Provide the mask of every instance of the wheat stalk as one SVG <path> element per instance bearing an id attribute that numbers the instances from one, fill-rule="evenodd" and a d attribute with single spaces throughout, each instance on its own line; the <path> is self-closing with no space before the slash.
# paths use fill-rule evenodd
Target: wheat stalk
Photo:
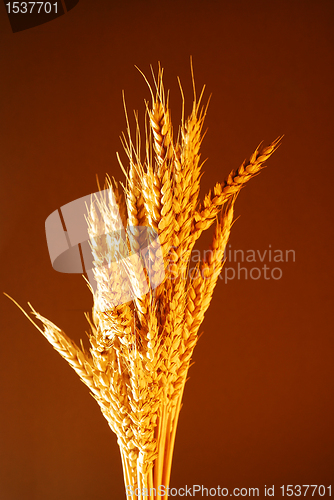
<path id="1" fill-rule="evenodd" d="M 194 84 L 194 103 L 189 119 L 182 121 L 178 136 L 174 139 L 169 102 L 163 87 L 163 72 L 159 65 L 154 92 L 150 86 L 152 104 L 146 103 L 147 113 L 145 136 L 145 154 L 142 158 L 139 124 L 136 114 L 136 140 L 133 144 L 127 115 L 127 134 L 121 137 L 128 160 L 128 169 L 122 167 L 126 174 L 126 184 L 123 188 L 115 181 L 107 177 L 106 188 L 108 195 L 91 206 L 87 219 L 97 287 L 94 296 L 92 317 L 86 315 L 90 325 L 90 352 L 78 347 L 55 325 L 32 309 L 32 313 L 43 324 L 43 330 L 23 311 L 53 346 L 78 374 L 97 401 L 112 430 L 116 433 L 121 454 L 127 497 L 133 499 L 138 498 L 142 500 L 167 499 L 166 489 L 169 483 L 176 431 L 184 388 L 194 348 L 198 340 L 198 331 L 211 300 L 216 283 L 224 263 L 224 252 L 232 225 L 235 200 L 242 187 L 263 168 L 264 163 L 279 146 L 281 138 L 276 139 L 270 146 L 264 147 L 260 144 L 248 161 L 244 161 L 238 169 L 231 172 L 225 181 L 217 184 L 201 203 L 198 201 L 201 175 L 200 146 L 203 139 L 202 129 L 207 107 L 201 106 L 204 88 L 197 100 Z M 136 256 L 144 244 L 141 226 L 149 226 L 158 233 L 163 259 L 157 266 L 157 256 L 160 248 L 157 242 L 151 244 L 149 256 L 153 266 L 149 277 L 151 284 L 158 280 L 163 282 L 144 295 L 137 283 L 148 278 L 135 259 L 131 264 L 121 265 L 112 273 L 108 264 L 124 255 L 124 251 Z M 189 263 L 193 246 L 203 231 L 209 228 L 215 220 L 216 225 L 209 257 L 202 261 L 189 275 Z M 122 290 L 130 283 L 137 292 L 131 301 L 119 305 Z M 120 236 L 121 225 L 130 227 L 128 237 Z M 162 485 L 166 491 L 159 491 Z"/>

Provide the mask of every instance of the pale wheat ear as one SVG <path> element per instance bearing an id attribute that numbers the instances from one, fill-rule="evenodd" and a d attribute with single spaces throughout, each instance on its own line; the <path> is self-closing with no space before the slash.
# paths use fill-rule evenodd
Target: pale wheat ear
<path id="1" fill-rule="evenodd" d="M 98 403 L 111 429 L 115 432 L 120 450 L 127 496 L 132 500 L 167 500 L 167 494 L 159 494 L 159 487 L 168 488 L 177 426 L 183 394 L 194 349 L 200 336 L 198 332 L 224 264 L 224 253 L 233 224 L 235 201 L 243 186 L 263 169 L 264 164 L 281 143 L 282 136 L 266 147 L 261 143 L 250 157 L 220 182 L 200 202 L 199 197 L 203 163 L 200 157 L 200 148 L 204 137 L 203 126 L 210 99 L 203 105 L 205 85 L 197 98 L 192 58 L 190 59 L 193 94 L 193 104 L 189 118 L 184 117 L 184 97 L 181 83 L 178 78 L 182 99 L 182 116 L 177 139 L 173 135 L 169 95 L 163 87 L 163 70 L 159 62 L 157 75 L 153 74 L 153 86 L 139 69 L 149 87 L 153 103 L 145 102 L 145 159 L 141 160 L 141 141 L 138 114 L 135 113 L 135 138 L 133 143 L 123 91 L 123 100 L 127 131 L 120 136 L 127 159 L 124 165 L 117 152 L 117 158 L 125 176 L 125 187 L 107 175 L 105 182 L 109 196 L 113 190 L 116 201 L 111 207 L 103 200 L 98 201 L 99 211 L 92 205 L 87 221 L 93 259 L 96 290 L 93 296 L 92 316 L 86 315 L 90 330 L 89 334 L 90 350 L 86 352 L 81 342 L 81 350 L 61 329 L 32 309 L 33 314 L 45 326 L 43 331 L 15 300 L 8 296 L 78 374 Z M 191 269 L 191 252 L 199 236 L 215 222 L 215 227 L 209 254 Z M 123 212 L 122 224 L 131 228 L 134 241 L 120 237 L 118 214 Z M 131 251 L 132 260 L 125 260 L 125 249 Z M 151 229 L 150 235 L 142 231 L 146 226 Z M 130 289 L 139 293 L 123 294 Z M 106 239 L 97 238 L 102 234 L 108 234 Z M 85 279 L 93 294 L 92 285 Z"/>

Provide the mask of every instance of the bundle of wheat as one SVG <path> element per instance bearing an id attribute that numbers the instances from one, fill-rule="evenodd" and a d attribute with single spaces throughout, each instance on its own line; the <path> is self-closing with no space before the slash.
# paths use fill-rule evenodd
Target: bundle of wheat
<path id="1" fill-rule="evenodd" d="M 207 106 L 201 106 L 204 88 L 197 100 L 194 86 L 194 100 L 191 113 L 187 120 L 182 119 L 178 135 L 174 138 L 168 99 L 165 95 L 161 69 L 159 69 L 151 104 L 146 103 L 147 113 L 144 160 L 141 156 L 138 119 L 135 145 L 132 140 L 129 127 L 122 139 L 129 163 L 128 170 L 123 167 L 127 181 L 123 189 L 107 177 L 106 192 L 116 200 L 117 208 L 105 198 L 97 211 L 92 203 L 87 219 L 94 263 L 93 273 L 97 284 L 95 291 L 92 317 L 87 316 L 90 326 L 90 353 L 78 347 L 55 325 L 32 309 L 33 315 L 44 324 L 43 330 L 34 324 L 77 373 L 93 394 L 110 426 L 117 436 L 121 453 L 127 497 L 133 499 L 167 499 L 167 487 L 169 483 L 175 437 L 183 392 L 193 351 L 198 339 L 198 331 L 211 300 L 212 294 L 223 265 L 224 252 L 232 225 L 235 199 L 244 184 L 261 170 L 264 163 L 280 144 L 281 138 L 276 139 L 269 147 L 259 146 L 248 161 L 244 161 L 236 171 L 232 171 L 223 183 L 218 183 L 200 204 L 199 197 L 201 166 L 199 152 L 203 136 L 202 132 Z M 131 283 L 138 280 L 139 270 L 123 267 L 116 278 L 106 263 L 116 260 L 122 244 L 132 256 L 140 251 L 142 235 L 139 229 L 147 225 L 159 235 L 159 245 L 150 244 L 150 260 L 153 264 L 148 282 L 161 283 L 144 295 L 137 290 L 131 301 L 106 309 L 122 290 L 129 275 Z M 193 246 L 202 233 L 217 221 L 210 254 L 189 274 L 189 263 Z M 123 225 L 130 228 L 131 235 L 121 237 L 115 210 L 121 215 Z M 162 252 L 163 265 L 154 265 L 158 251 Z M 98 238 L 105 233 L 109 238 Z"/>

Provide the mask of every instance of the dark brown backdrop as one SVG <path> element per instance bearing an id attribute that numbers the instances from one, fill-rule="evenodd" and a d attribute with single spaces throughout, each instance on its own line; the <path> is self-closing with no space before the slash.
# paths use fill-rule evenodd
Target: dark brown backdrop
<path id="1" fill-rule="evenodd" d="M 1 244 L 1 291 L 5 291 L 25 307 L 28 301 L 77 341 L 87 328 L 83 313 L 92 307 L 91 296 L 80 276 L 59 274 L 50 267 L 43 223 L 49 214 L 60 206 L 96 190 L 96 172 L 102 181 L 105 173 L 124 179 L 114 153 L 121 150 L 119 135 L 125 128 L 121 92 L 124 88 L 129 111 L 135 108 L 144 116 L 144 99 L 150 98 L 147 86 L 133 65 L 138 65 L 147 75 L 159 59 L 165 69 L 165 84 L 171 91 L 171 104 L 174 121 L 180 118 L 180 98 L 176 76 L 181 77 L 189 111 L 192 96 L 189 58 L 193 56 L 197 87 L 207 84 L 207 97 L 213 93 L 206 122 L 208 132 L 203 144 L 203 158 L 208 157 L 202 184 L 202 195 L 253 152 L 261 139 L 267 143 L 285 133 L 283 144 L 268 163 L 268 168 L 245 188 L 237 201 L 237 216 L 230 242 L 232 249 L 294 249 L 296 260 L 278 264 L 282 270 L 282 279 L 235 279 L 226 284 L 220 281 L 203 325 L 204 335 L 196 348 L 179 423 L 171 483 L 175 487 L 200 483 L 207 487 L 260 487 L 275 485 L 275 496 L 279 496 L 281 484 L 330 484 L 333 479 L 333 282 L 332 255 L 333 233 L 332 193 L 333 173 L 333 1 L 299 1 L 118 1 L 81 2 L 69 13 L 43 26 L 12 34 L 3 5 L 0 9 L 1 105 Z M 121 464 L 116 441 L 94 400 L 72 370 L 8 299 L 1 296 L 1 344 L 0 499 L 5 500 L 101 500 L 124 498 Z M 209 237 L 202 240 L 202 248 L 209 246 Z M 247 267 L 263 267 L 259 260 Z"/>

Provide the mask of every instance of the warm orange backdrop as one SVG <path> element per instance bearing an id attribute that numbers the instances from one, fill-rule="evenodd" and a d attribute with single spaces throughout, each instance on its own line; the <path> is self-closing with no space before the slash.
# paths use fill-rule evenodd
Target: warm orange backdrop
<path id="1" fill-rule="evenodd" d="M 165 84 L 171 91 L 172 118 L 180 118 L 180 97 L 176 76 L 181 78 L 189 110 L 192 96 L 189 59 L 192 54 L 197 86 L 207 85 L 206 97 L 213 93 L 206 122 L 208 132 L 203 144 L 203 158 L 207 158 L 202 185 L 202 195 L 251 154 L 262 138 L 266 144 L 285 133 L 283 144 L 268 163 L 268 168 L 245 188 L 237 200 L 237 215 L 230 242 L 233 249 L 295 249 L 296 261 L 282 264 L 282 280 L 234 280 L 226 284 L 219 282 L 202 328 L 205 332 L 196 349 L 180 417 L 171 481 L 172 486 L 199 484 L 209 487 L 260 487 L 275 485 L 275 496 L 279 497 L 282 484 L 334 484 L 333 408 L 333 201 L 333 2 L 323 0 L 119 1 L 82 1 L 67 14 L 42 26 L 12 34 L 4 6 L 0 8 L 1 193 L 0 216 L 1 288 L 24 306 L 28 302 L 78 341 L 87 328 L 83 313 L 92 307 L 90 294 L 80 276 L 56 273 L 50 266 L 43 223 L 50 213 L 66 203 L 96 190 L 96 172 L 102 182 L 105 173 L 124 179 L 114 153 L 121 150 L 119 136 L 125 125 L 121 92 L 124 88 L 129 111 L 135 108 L 144 116 L 144 99 L 149 99 L 148 89 L 135 64 L 148 75 L 159 59 L 165 69 Z M 0 296 L 1 328 L 0 500 L 99 500 L 124 498 L 121 464 L 116 441 L 94 400 L 72 370 L 8 299 Z M 210 234 L 201 242 L 204 249 L 210 243 Z"/>

